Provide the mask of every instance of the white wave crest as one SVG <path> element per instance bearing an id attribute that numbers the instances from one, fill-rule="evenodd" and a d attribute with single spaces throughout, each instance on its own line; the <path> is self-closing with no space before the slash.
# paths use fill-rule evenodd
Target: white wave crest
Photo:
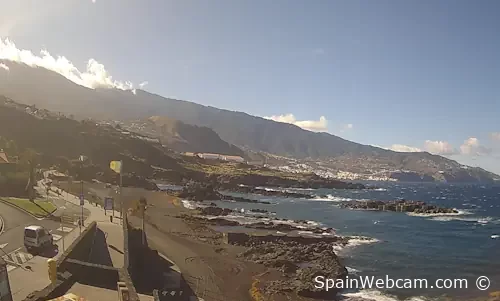
<path id="1" fill-rule="evenodd" d="M 193 210 L 198 208 L 199 207 L 196 203 L 196 202 L 191 201 L 187 200 L 181 200 L 181 201 L 183 205 L 186 209 L 190 209 Z"/>
<path id="2" fill-rule="evenodd" d="M 358 274 L 356 273 L 360 272 L 360 270 L 350 267 L 346 266 L 346 268 L 349 274 Z"/>
<path id="3" fill-rule="evenodd" d="M 374 238 L 367 237 L 361 236 L 350 236 L 346 237 L 349 238 L 348 243 L 345 245 L 337 245 L 333 246 L 334 251 L 340 252 L 341 251 L 346 251 L 344 250 L 349 249 L 366 244 L 370 244 L 380 242 L 378 239 Z"/>
<path id="4" fill-rule="evenodd" d="M 474 214 L 469 210 L 463 209 L 459 209 L 453 208 L 458 212 L 454 213 L 417 213 L 411 212 L 405 213 L 410 216 L 425 217 L 431 217 L 450 216 L 457 216 Z"/>
<path id="5" fill-rule="evenodd" d="M 317 196 L 313 198 L 308 199 L 308 200 L 313 201 L 321 201 L 338 202 L 346 202 L 353 201 L 353 199 L 334 196 L 330 194 L 329 194 L 325 197 Z"/>
<path id="6" fill-rule="evenodd" d="M 401 301 L 397 297 L 384 293 L 380 291 L 371 289 L 361 290 L 357 292 L 351 293 L 346 293 L 342 294 L 343 300 L 347 301 L 351 300 L 356 301 L 364 300 L 369 301 Z M 405 299 L 405 301 L 425 301 L 432 300 L 424 297 L 418 296 L 416 297 L 412 297 L 408 299 Z"/>
<path id="7" fill-rule="evenodd" d="M 491 235 L 492 240 L 493 239 L 496 239 L 500 237 L 500 235 Z"/>
<path id="8" fill-rule="evenodd" d="M 492 217 L 471 217 L 451 216 L 435 216 L 437 217 L 432 217 L 430 220 L 445 222 L 452 221 L 456 221 L 471 222 L 480 224 L 484 225 L 490 223 L 499 223 L 500 221 L 500 220 L 495 219 Z"/>

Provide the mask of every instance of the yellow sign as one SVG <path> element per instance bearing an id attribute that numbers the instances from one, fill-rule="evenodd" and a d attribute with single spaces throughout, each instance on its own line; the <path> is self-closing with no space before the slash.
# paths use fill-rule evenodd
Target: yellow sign
<path id="1" fill-rule="evenodd" d="M 110 164 L 110 169 L 111 169 L 117 173 L 121 173 L 122 166 L 122 162 L 120 161 L 111 161 Z"/>
<path id="2" fill-rule="evenodd" d="M 71 293 L 54 299 L 48 300 L 51 301 L 85 301 L 85 299 L 74 294 Z"/>

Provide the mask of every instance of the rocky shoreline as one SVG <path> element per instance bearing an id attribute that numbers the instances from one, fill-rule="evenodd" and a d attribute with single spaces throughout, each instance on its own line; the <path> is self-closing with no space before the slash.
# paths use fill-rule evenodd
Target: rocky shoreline
<path id="1" fill-rule="evenodd" d="M 295 198 L 310 198 L 315 196 L 313 195 L 304 193 L 294 192 L 287 191 L 286 189 L 280 190 L 270 188 L 260 187 L 256 187 L 244 186 L 240 185 L 227 191 L 246 194 L 256 194 L 266 196 L 278 197 Z"/>
<path id="2" fill-rule="evenodd" d="M 458 214 L 459 212 L 455 209 L 449 208 L 439 207 L 435 205 L 426 204 L 425 202 L 417 201 L 399 200 L 387 201 L 383 201 L 367 200 L 365 201 L 354 201 L 344 202 L 339 205 L 342 208 L 361 210 L 384 211 L 402 212 L 418 214 Z"/>
<path id="3" fill-rule="evenodd" d="M 325 291 L 314 287 L 314 277 L 319 276 L 334 279 L 343 279 L 348 275 L 348 271 L 334 251 L 334 247 L 345 247 L 351 238 L 335 235 L 332 228 L 323 228 L 311 226 L 305 221 L 293 221 L 301 226 L 279 223 L 282 219 L 276 219 L 270 222 L 259 222 L 251 224 L 242 224 L 238 222 L 224 219 L 225 215 L 232 213 L 228 208 L 207 207 L 198 209 L 201 215 L 184 215 L 178 216 L 188 223 L 199 224 L 211 226 L 238 226 L 253 229 L 263 230 L 263 232 L 255 232 L 251 230 L 247 233 L 235 232 L 223 232 L 223 243 L 246 248 L 238 255 L 242 259 L 263 265 L 269 268 L 282 272 L 282 279 L 268 282 L 263 289 L 264 295 L 273 295 L 285 292 L 294 292 L 300 296 L 317 299 L 332 299 L 338 292 L 334 290 Z M 327 232 L 331 235 L 323 235 L 315 237 L 293 234 L 307 227 L 308 232 L 322 234 Z M 270 231 L 283 233 L 281 235 L 271 234 Z M 211 214 L 221 213 L 215 217 Z"/>

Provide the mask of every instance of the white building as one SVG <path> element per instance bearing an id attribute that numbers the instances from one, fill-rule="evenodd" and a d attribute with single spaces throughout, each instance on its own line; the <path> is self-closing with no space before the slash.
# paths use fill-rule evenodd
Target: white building
<path id="1" fill-rule="evenodd" d="M 245 161 L 242 157 L 238 156 L 222 156 L 222 160 L 227 161 L 233 162 L 244 163 Z"/>

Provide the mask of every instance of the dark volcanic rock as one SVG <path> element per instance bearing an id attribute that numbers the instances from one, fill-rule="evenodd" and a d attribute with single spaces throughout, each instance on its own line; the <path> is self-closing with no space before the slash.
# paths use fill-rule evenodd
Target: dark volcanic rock
<path id="1" fill-rule="evenodd" d="M 251 244 L 248 250 L 242 253 L 241 256 L 251 261 L 271 267 L 276 268 L 289 276 L 288 280 L 269 283 L 266 290 L 271 292 L 294 291 L 299 295 L 307 297 L 328 299 L 337 293 L 334 289 L 327 292 L 323 289 L 316 289 L 314 286 L 314 278 L 318 276 L 322 276 L 333 279 L 344 279 L 348 273 L 346 269 L 333 251 L 333 244 L 321 241 L 311 244 L 305 244 L 295 241 L 275 241 L 256 244 Z"/>
<path id="2" fill-rule="evenodd" d="M 196 201 L 213 200 L 221 200 L 221 195 L 216 191 L 214 186 L 210 184 L 196 183 L 192 183 L 183 188 L 183 190 L 177 194 L 178 197 Z"/>
<path id="3" fill-rule="evenodd" d="M 250 199 L 245 198 L 241 197 L 230 196 L 222 194 L 220 195 L 222 200 L 233 201 L 237 202 L 252 203 L 267 204 L 271 204 L 270 202 L 266 201 L 262 201 Z"/>
<path id="4" fill-rule="evenodd" d="M 457 213 L 459 212 L 455 209 L 439 207 L 434 205 L 430 205 L 420 201 L 394 200 L 396 201 L 380 201 L 371 200 L 367 201 L 353 201 L 347 202 L 340 204 L 340 207 L 345 208 L 357 209 L 372 210 L 386 211 L 407 212 L 411 212 L 421 214 L 433 214 L 440 213 L 444 214 Z"/>
<path id="5" fill-rule="evenodd" d="M 295 192 L 291 192 L 284 190 L 272 190 L 260 189 L 252 187 L 246 186 L 236 186 L 229 189 L 233 192 L 257 194 L 267 196 L 287 197 L 292 198 L 311 198 L 312 196 L 311 194 L 299 193 Z"/>
<path id="6" fill-rule="evenodd" d="M 213 207 L 204 207 L 198 209 L 200 210 L 202 215 L 221 216 L 225 216 L 234 211 L 232 210 L 227 208 Z"/>
<path id="7" fill-rule="evenodd" d="M 338 180 L 323 178 L 314 174 L 304 175 L 302 179 L 299 180 L 295 179 L 281 177 L 256 174 L 235 175 L 231 175 L 219 175 L 217 181 L 223 189 L 236 189 L 241 184 L 253 187 L 263 186 L 272 187 L 297 188 L 308 188 L 317 189 L 321 188 L 336 189 L 364 189 L 365 187 L 363 184 L 343 182 Z"/>

